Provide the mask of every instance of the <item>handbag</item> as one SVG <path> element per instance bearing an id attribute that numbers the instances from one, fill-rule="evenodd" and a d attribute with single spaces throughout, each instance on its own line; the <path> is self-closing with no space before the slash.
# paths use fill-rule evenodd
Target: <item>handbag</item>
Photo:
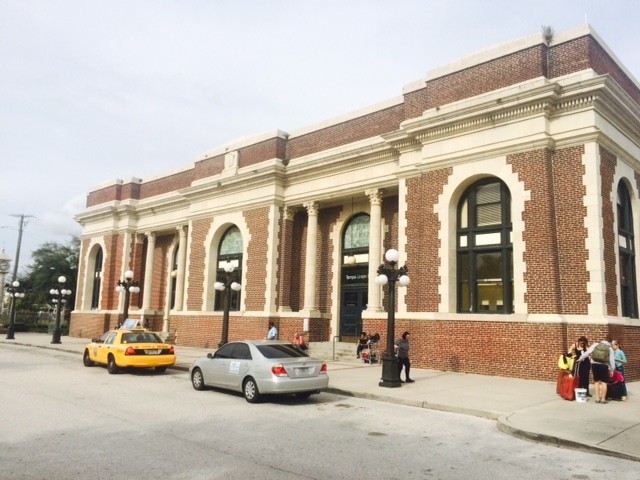
<path id="1" fill-rule="evenodd" d="M 572 371 L 574 366 L 575 356 L 573 356 L 569 354 L 561 354 L 558 360 L 558 366 L 561 370 Z"/>

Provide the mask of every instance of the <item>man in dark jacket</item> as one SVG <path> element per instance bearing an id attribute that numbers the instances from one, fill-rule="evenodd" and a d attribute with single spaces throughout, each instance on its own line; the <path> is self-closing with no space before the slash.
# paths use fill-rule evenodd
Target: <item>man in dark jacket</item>
<path id="1" fill-rule="evenodd" d="M 398 364 L 399 378 L 402 371 L 404 365 L 405 370 L 406 380 L 407 383 L 412 383 L 415 381 L 410 378 L 410 366 L 411 364 L 409 358 L 409 340 L 410 334 L 407 330 L 402 334 L 402 338 L 395 341 L 395 345 L 397 353 L 398 359 Z M 401 379 L 400 381 L 404 383 Z"/>

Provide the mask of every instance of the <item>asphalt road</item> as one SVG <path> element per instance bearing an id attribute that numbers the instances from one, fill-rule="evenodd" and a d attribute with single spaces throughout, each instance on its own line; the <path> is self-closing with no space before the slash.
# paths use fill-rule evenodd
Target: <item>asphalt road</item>
<path id="1" fill-rule="evenodd" d="M 128 478 L 199 479 L 458 479 L 494 480 L 504 478 L 551 479 L 638 479 L 638 463 L 519 440 L 499 432 L 492 420 L 323 393 L 303 402 L 292 397 L 278 397 L 250 406 L 241 395 L 214 390 L 199 392 L 193 390 L 185 372 L 169 371 L 163 375 L 150 371 L 109 375 L 104 367 L 84 368 L 79 355 L 4 344 L 0 348 L 0 479 L 103 479 Z"/>

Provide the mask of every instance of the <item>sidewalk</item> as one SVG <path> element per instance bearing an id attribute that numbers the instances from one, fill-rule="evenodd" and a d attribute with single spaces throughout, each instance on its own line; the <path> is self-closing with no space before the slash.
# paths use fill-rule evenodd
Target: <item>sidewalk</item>
<path id="1" fill-rule="evenodd" d="M 383 388 L 378 385 L 382 372 L 380 364 L 368 365 L 362 363 L 329 361 L 329 392 L 387 402 L 477 416 L 496 420 L 500 431 L 522 438 L 640 461 L 640 409 L 637 404 L 640 400 L 640 383 L 636 382 L 628 384 L 629 402 L 611 402 L 605 405 L 596 404 L 591 398 L 587 403 L 567 402 L 555 394 L 555 382 L 547 382 L 418 369 L 412 369 L 413 384 L 403 384 L 401 388 Z M 80 354 L 89 340 L 62 336 L 61 344 L 51 344 L 51 335 L 19 332 L 15 334 L 15 340 L 6 340 L 4 334 L 0 339 L 0 348 L 7 348 L 7 344 L 60 350 Z M 193 360 L 207 354 L 210 350 L 176 346 L 177 360 L 175 369 L 187 371 Z"/>

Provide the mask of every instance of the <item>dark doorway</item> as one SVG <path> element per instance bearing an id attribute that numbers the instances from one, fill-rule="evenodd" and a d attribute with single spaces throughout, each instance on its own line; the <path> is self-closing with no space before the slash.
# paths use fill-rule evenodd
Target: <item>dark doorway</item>
<path id="1" fill-rule="evenodd" d="M 367 308 L 368 298 L 368 291 L 366 287 L 351 287 L 342 289 L 341 308 L 341 312 L 340 333 L 341 341 L 351 341 L 355 342 L 359 337 L 362 330 L 362 311 Z"/>

